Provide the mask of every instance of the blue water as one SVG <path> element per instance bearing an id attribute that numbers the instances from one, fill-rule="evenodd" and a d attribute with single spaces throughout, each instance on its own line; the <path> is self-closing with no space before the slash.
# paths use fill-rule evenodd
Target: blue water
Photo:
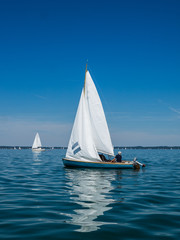
<path id="1" fill-rule="evenodd" d="M 146 169 L 134 170 L 121 170 L 79 169 L 72 169 L 64 168 L 61 159 L 65 155 L 65 150 L 48 150 L 39 154 L 34 153 L 30 150 L 0 150 L 0 239 L 78 239 L 134 239 L 180 239 L 180 150 L 122 150 L 123 158 L 132 159 L 136 156 L 138 160 L 146 164 Z"/>

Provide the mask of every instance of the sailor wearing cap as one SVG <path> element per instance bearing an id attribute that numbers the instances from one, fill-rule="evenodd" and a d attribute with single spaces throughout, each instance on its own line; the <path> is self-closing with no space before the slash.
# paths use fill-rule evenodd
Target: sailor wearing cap
<path id="1" fill-rule="evenodd" d="M 115 157 L 111 162 L 116 162 L 114 161 L 118 162 L 122 162 L 122 158 L 121 151 L 119 151 L 117 155 Z"/>

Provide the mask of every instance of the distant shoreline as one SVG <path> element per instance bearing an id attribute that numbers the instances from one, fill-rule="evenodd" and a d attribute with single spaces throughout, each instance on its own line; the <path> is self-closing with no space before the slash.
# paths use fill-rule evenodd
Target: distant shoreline
<path id="1" fill-rule="evenodd" d="M 125 149 L 123 150 L 130 149 L 180 149 L 180 146 L 122 146 L 124 147 L 120 146 L 115 146 L 114 149 Z M 17 150 L 24 149 L 30 149 L 33 147 L 27 146 L 0 146 L 0 149 L 12 149 L 16 150 L 17 148 Z M 67 149 L 67 147 L 44 147 L 42 148 L 49 149 Z"/>

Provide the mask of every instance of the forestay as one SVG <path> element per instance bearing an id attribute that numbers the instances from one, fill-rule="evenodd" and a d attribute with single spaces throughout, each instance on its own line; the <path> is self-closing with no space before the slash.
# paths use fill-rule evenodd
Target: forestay
<path id="1" fill-rule="evenodd" d="M 66 158 L 73 159 L 81 161 L 102 161 L 99 157 L 98 152 L 107 153 L 105 154 L 114 155 L 113 147 L 112 144 L 107 124 L 103 108 L 97 91 L 93 81 L 88 71 L 86 71 L 85 81 L 84 88 L 82 91 L 80 100 L 72 131 L 67 151 Z"/>
<path id="2" fill-rule="evenodd" d="M 34 140 L 33 144 L 32 149 L 35 149 L 42 146 L 41 143 L 41 141 L 38 133 L 37 133 Z"/>

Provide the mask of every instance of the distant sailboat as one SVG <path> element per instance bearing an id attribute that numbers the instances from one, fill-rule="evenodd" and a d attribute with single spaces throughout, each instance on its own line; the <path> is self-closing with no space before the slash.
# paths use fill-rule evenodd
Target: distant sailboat
<path id="1" fill-rule="evenodd" d="M 45 151 L 45 149 L 41 148 L 42 146 L 40 138 L 38 133 L 37 133 L 34 140 L 32 147 L 32 150 L 35 151 Z"/>
<path id="2" fill-rule="evenodd" d="M 89 72 L 86 67 L 84 87 L 82 91 L 80 100 L 74 124 L 69 142 L 68 148 L 66 153 L 66 157 L 62 159 L 65 166 L 76 167 L 86 167 L 93 168 L 91 167 L 100 168 L 134 168 L 137 164 L 133 161 L 128 161 L 117 163 L 107 162 L 103 162 L 100 157 L 99 153 L 103 153 L 114 157 L 114 151 L 109 131 L 104 112 L 101 101 L 94 83 Z"/>

